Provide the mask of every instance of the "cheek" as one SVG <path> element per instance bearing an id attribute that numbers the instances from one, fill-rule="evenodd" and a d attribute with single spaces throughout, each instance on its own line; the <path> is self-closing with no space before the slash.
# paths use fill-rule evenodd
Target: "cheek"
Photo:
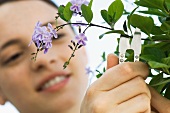
<path id="1" fill-rule="evenodd" d="M 26 75 L 29 74 L 26 72 L 29 72 L 25 69 L 29 69 L 24 67 L 24 66 L 20 67 L 12 68 L 5 69 L 0 72 L 2 72 L 0 76 L 0 86 L 2 91 L 7 95 L 11 95 L 11 94 L 19 92 L 23 90 L 28 83 L 29 79 L 27 78 L 30 78 Z"/>
<path id="2" fill-rule="evenodd" d="M 87 56 L 86 53 L 85 48 L 82 48 L 80 49 L 75 52 L 75 56 L 70 63 L 71 66 L 73 66 L 73 71 L 76 72 L 77 77 L 80 79 L 82 80 L 79 82 L 85 82 L 86 85 L 88 80 L 88 75 L 86 74 L 86 70 L 85 69 L 88 62 Z"/>
<path id="3" fill-rule="evenodd" d="M 76 60 L 73 62 L 78 62 L 78 67 L 83 67 L 84 71 L 87 64 L 88 64 L 88 60 L 86 52 L 85 47 L 83 47 L 81 48 L 80 49 L 76 51 L 75 55 L 76 55 L 74 60 Z"/>

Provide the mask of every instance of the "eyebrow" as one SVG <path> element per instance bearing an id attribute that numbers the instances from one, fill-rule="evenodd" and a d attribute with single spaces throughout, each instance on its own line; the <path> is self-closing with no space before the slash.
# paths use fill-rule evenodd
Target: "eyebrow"
<path id="1" fill-rule="evenodd" d="M 11 40 L 5 43 L 0 49 L 1 52 L 2 50 L 7 48 L 7 47 L 21 43 L 22 42 L 18 39 L 15 39 Z"/>
<path id="2" fill-rule="evenodd" d="M 5 49 L 10 46 L 15 45 L 20 43 L 22 42 L 18 39 L 15 39 L 11 40 L 7 42 L 0 48 L 0 52 L 4 49 Z M 49 21 L 51 22 L 46 22 L 41 25 L 43 26 L 47 26 L 49 24 L 47 23 L 54 24 L 57 22 L 53 21 Z M 60 22 L 59 21 L 59 23 L 60 23 Z"/>

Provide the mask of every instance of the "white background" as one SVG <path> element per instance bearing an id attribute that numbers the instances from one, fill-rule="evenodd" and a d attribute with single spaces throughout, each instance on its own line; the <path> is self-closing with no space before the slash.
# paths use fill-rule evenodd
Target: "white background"
<path id="1" fill-rule="evenodd" d="M 107 30 L 102 29 L 100 28 L 92 27 L 87 30 L 86 35 L 88 38 L 87 46 L 86 46 L 89 57 L 89 66 L 93 69 L 101 62 L 102 58 L 100 57 L 105 50 L 107 56 L 108 53 L 114 53 L 115 49 L 116 51 L 117 42 L 116 38 L 120 37 L 119 36 L 119 35 L 114 34 L 104 36 L 103 39 L 99 40 L 99 35 L 100 35 L 107 31 Z M 110 5 L 113 0 L 92 0 L 94 1 L 93 4 L 92 9 L 94 13 L 94 17 L 92 21 L 92 23 L 98 24 L 106 26 L 108 25 L 102 23 L 104 22 L 100 14 L 100 10 L 105 9 Z M 19 113 L 10 103 L 6 103 L 5 106 L 1 106 L 0 104 L 0 113 Z M 126 18 L 127 17 L 122 17 L 120 21 L 117 23 L 115 28 L 119 29 L 123 29 L 122 28 L 123 23 Z M 125 0 L 121 0 L 124 2 L 125 8 L 129 10 L 130 11 L 134 8 L 130 3 L 126 4 L 128 3 L 125 4 Z M 56 2 L 57 2 L 58 5 L 65 4 L 70 0 L 52 0 Z M 135 0 L 130 0 L 130 2 L 133 2 Z"/>

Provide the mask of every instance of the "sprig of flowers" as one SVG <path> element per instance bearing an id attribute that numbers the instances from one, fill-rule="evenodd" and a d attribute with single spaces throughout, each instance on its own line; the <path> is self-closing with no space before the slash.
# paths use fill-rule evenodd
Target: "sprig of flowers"
<path id="1" fill-rule="evenodd" d="M 76 16 L 78 15 L 76 14 L 80 14 L 81 16 L 81 7 L 84 3 L 84 5 L 88 5 L 90 3 L 88 1 L 84 0 L 72 0 L 70 1 L 72 5 L 70 8 L 71 11 L 73 11 L 73 15 Z"/>
<path id="2" fill-rule="evenodd" d="M 57 34 L 55 30 L 49 22 L 47 28 L 46 26 L 42 26 L 41 22 L 38 21 L 36 24 L 33 35 L 32 34 L 32 39 L 29 45 L 30 46 L 33 42 L 37 48 L 37 49 L 36 53 L 32 53 L 31 55 L 34 55 L 31 59 L 35 61 L 36 61 L 37 56 L 39 51 L 43 51 L 44 49 L 44 53 L 45 55 L 48 51 L 48 48 L 49 50 L 52 46 L 52 38 L 57 38 Z"/>
<path id="3" fill-rule="evenodd" d="M 82 44 L 86 44 L 85 41 L 87 41 L 82 39 L 84 38 L 78 38 L 77 41 L 78 39 L 78 43 L 77 43 L 72 40 L 71 39 L 71 44 L 72 42 L 73 46 L 69 45 L 68 46 L 73 52 L 72 53 L 68 60 L 64 63 L 63 67 L 64 69 L 69 65 L 71 58 L 75 56 L 75 54 L 74 54 L 76 50 L 80 49 L 80 48 L 85 45 L 81 45 L 82 42 Z M 85 36 L 84 35 L 84 37 L 85 37 Z M 86 39 L 87 39 L 87 38 L 86 37 Z M 73 47 L 74 47 L 74 48 L 73 49 Z"/>

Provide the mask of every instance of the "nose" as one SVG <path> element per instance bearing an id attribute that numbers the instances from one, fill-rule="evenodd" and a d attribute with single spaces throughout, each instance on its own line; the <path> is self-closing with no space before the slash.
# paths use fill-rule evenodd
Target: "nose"
<path id="1" fill-rule="evenodd" d="M 49 70 L 52 69 L 50 68 L 54 66 L 52 65 L 56 65 L 57 61 L 57 59 L 58 59 L 56 54 L 55 53 L 51 53 L 50 55 L 50 53 L 44 54 L 43 52 L 39 52 L 37 56 L 36 61 L 32 61 L 32 65 L 31 66 L 34 71 L 40 71 L 45 69 Z"/>

